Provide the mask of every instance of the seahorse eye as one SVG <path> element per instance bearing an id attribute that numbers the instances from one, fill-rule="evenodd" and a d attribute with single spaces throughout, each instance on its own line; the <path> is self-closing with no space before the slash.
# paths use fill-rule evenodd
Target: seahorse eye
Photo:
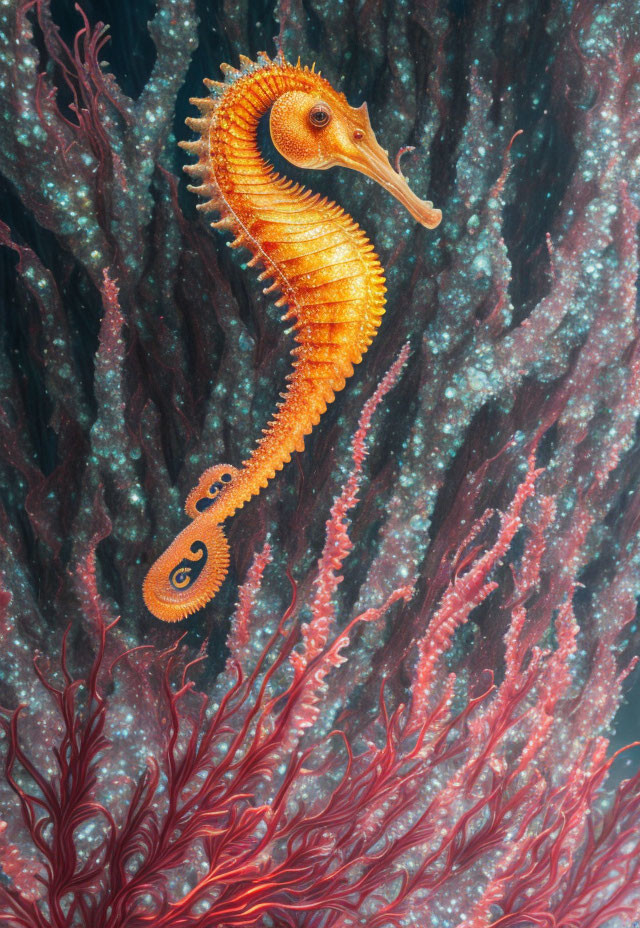
<path id="1" fill-rule="evenodd" d="M 363 131 L 359 129 L 355 129 L 353 133 L 353 137 L 355 141 L 359 141 L 363 139 L 364 135 Z"/>
<path id="2" fill-rule="evenodd" d="M 323 102 L 319 102 L 314 105 L 309 112 L 309 120 L 312 125 L 317 128 L 323 128 L 328 125 L 332 117 L 331 111 L 327 104 Z"/>

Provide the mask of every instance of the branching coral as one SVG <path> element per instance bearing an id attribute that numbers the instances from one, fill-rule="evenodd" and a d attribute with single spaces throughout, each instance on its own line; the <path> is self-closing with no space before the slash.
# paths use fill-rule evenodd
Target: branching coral
<path id="1" fill-rule="evenodd" d="M 296 595 L 253 662 L 246 649 L 258 631 L 251 608 L 271 556 L 268 545 L 254 561 L 232 623 L 229 655 L 215 704 L 198 695 L 188 678 L 198 660 L 187 662 L 175 650 L 159 658 L 167 723 L 161 755 L 133 777 L 115 809 L 98 800 L 110 777 L 107 691 L 127 650 L 106 658 L 115 623 L 107 624 L 95 589 L 94 560 L 91 555 L 82 576 L 97 610 L 97 649 L 86 681 L 72 676 L 64 636 L 59 682 L 35 665 L 39 681 L 51 695 L 62 729 L 46 775 L 20 743 L 19 709 L 2 721 L 8 740 L 6 772 L 41 867 L 41 893 L 28 892 L 23 874 L 34 874 L 34 861 L 14 862 L 12 886 L 0 888 L 0 912 L 11 926 L 160 926 L 253 925 L 266 918 L 281 924 L 342 925 L 365 919 L 371 925 L 397 925 L 448 909 L 462 925 L 501 924 L 606 925 L 617 915 L 631 914 L 640 892 L 640 774 L 622 784 L 608 812 L 594 814 L 593 806 L 613 761 L 602 738 L 587 739 L 574 763 L 553 778 L 553 724 L 571 692 L 578 628 L 568 600 L 555 619 L 556 647 L 531 648 L 525 633 L 527 614 L 523 601 L 538 572 L 545 542 L 534 533 L 525 547 L 505 643 L 505 670 L 501 683 L 465 693 L 443 666 L 456 627 L 498 587 L 491 575 L 521 526 L 523 504 L 532 496 L 538 472 L 531 465 L 487 550 L 459 555 L 456 572 L 419 641 L 408 702 L 390 707 L 383 682 L 379 706 L 352 741 L 339 727 L 318 742 L 307 735 L 324 710 L 334 668 L 348 662 L 351 633 L 359 623 L 378 623 L 394 602 L 411 599 L 412 587 L 396 589 L 380 608 L 368 610 L 337 631 L 330 590 L 335 591 L 350 547 L 347 517 L 356 502 L 371 415 L 396 378 L 405 357 L 401 356 L 365 407 L 353 445 L 353 468 L 328 520 L 325 549 L 319 562 L 308 623 L 295 623 Z M 466 543 L 467 552 L 486 523 L 486 516 L 473 527 Z M 469 909 L 460 912 L 453 902 L 465 887 Z"/>

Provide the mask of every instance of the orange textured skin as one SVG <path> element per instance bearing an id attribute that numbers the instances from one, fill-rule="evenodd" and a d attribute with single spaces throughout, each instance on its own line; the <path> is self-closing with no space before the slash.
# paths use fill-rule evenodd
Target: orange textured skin
<path id="1" fill-rule="evenodd" d="M 252 255 L 249 265 L 263 268 L 259 278 L 270 282 L 264 293 L 280 292 L 276 306 L 288 306 L 284 318 L 295 331 L 294 366 L 281 403 L 249 459 L 238 470 L 223 465 L 207 470 L 187 500 L 187 513 L 193 520 L 150 569 L 142 589 L 148 609 L 161 620 L 175 621 L 200 608 L 217 592 L 228 567 L 228 549 L 220 526 L 273 478 L 295 451 L 304 451 L 304 437 L 309 434 L 370 345 L 384 312 L 385 279 L 378 259 L 364 232 L 339 206 L 277 175 L 261 156 L 256 139 L 259 121 L 285 93 L 284 105 L 293 109 L 306 94 L 318 95 L 334 109 L 357 114 L 326 80 L 312 70 L 260 55 L 257 65 L 242 58 L 243 71 L 221 66 L 229 83 L 205 82 L 217 96 L 190 101 L 200 108 L 202 118 L 186 120 L 190 127 L 201 134 L 200 140 L 181 144 L 198 157 L 198 163 L 185 169 L 202 184 L 189 188 L 207 199 L 199 209 L 219 212 L 214 227 L 229 230 L 235 237 L 230 247 L 246 247 Z M 286 139 L 288 159 L 298 164 L 296 147 L 310 144 L 308 139 Z M 281 115 L 284 127 L 291 125 L 287 111 Z M 217 480 L 224 472 L 226 482 L 214 489 Z"/>

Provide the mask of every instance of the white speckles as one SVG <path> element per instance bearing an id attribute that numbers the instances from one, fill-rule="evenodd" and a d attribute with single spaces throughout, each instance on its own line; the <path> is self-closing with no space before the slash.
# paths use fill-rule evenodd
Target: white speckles
<path id="1" fill-rule="evenodd" d="M 490 276 L 492 271 L 491 261 L 488 254 L 483 253 L 477 255 L 474 259 L 471 266 L 473 273 L 488 276 Z"/>

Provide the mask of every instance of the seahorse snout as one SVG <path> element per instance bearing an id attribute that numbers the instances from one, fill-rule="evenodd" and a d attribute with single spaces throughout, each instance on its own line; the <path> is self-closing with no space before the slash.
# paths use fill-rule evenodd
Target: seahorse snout
<path id="1" fill-rule="evenodd" d="M 364 174 L 374 180 L 395 197 L 419 223 L 431 229 L 439 225 L 443 214 L 430 201 L 422 200 L 412 191 L 404 177 L 393 168 L 386 152 L 378 142 L 370 122 L 367 106 L 351 107 L 342 94 L 293 91 L 281 95 L 272 108 L 270 118 L 271 135 L 275 146 L 282 155 L 298 167 L 318 169 L 325 169 L 336 166 L 346 167 Z"/>
<path id="2" fill-rule="evenodd" d="M 440 224 L 442 217 L 442 210 L 433 208 L 433 202 L 426 200 L 422 200 L 412 191 L 404 177 L 393 168 L 386 152 L 376 141 L 375 137 L 371 132 L 372 138 L 366 145 L 361 143 L 359 163 L 345 165 L 360 171 L 374 180 L 395 197 L 419 223 L 430 229 L 434 229 Z"/>

